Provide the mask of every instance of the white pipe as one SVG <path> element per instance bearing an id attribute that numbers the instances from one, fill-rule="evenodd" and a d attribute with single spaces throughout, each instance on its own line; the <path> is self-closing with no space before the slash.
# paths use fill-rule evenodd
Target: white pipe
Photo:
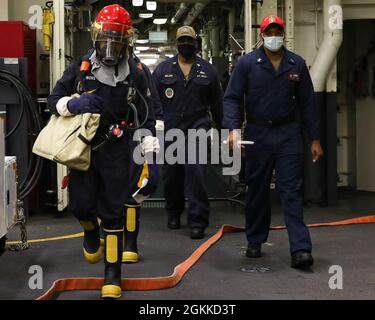
<path id="1" fill-rule="evenodd" d="M 191 25 L 194 21 L 201 13 L 207 5 L 209 3 L 205 3 L 199 2 L 197 3 L 196 3 L 188 14 L 184 22 L 184 25 Z"/>
<path id="2" fill-rule="evenodd" d="M 285 32 L 286 40 L 286 45 L 287 49 L 293 52 L 294 50 L 295 31 L 294 30 L 295 13 L 294 6 L 294 0 L 285 0 L 285 10 L 286 28 Z"/>
<path id="3" fill-rule="evenodd" d="M 314 86 L 315 92 L 324 92 L 326 88 L 326 83 L 327 77 L 332 65 L 335 60 L 343 39 L 343 17 L 342 0 L 324 0 L 324 38 L 310 71 L 311 76 Z"/>
<path id="4" fill-rule="evenodd" d="M 55 20 L 53 32 L 53 41 L 52 60 L 52 70 L 51 68 L 52 76 L 50 81 L 51 87 L 50 85 L 51 90 L 55 85 L 57 81 L 61 78 L 66 67 L 65 60 L 65 26 L 64 1 L 57 0 L 53 0 L 53 7 L 55 15 Z M 67 188 L 63 189 L 61 188 L 61 184 L 64 177 L 68 175 L 67 167 L 57 163 L 57 194 L 58 200 L 57 205 L 58 211 L 62 211 L 68 206 L 69 200 Z"/>
<path id="5" fill-rule="evenodd" d="M 172 17 L 171 22 L 173 25 L 177 23 L 185 13 L 187 11 L 188 7 L 185 3 L 181 3 L 179 8 L 174 16 Z"/>
<path id="6" fill-rule="evenodd" d="M 245 49 L 246 53 L 248 53 L 252 51 L 252 1 L 250 0 L 245 0 L 244 14 L 245 18 L 245 27 L 244 25 L 245 33 Z"/>

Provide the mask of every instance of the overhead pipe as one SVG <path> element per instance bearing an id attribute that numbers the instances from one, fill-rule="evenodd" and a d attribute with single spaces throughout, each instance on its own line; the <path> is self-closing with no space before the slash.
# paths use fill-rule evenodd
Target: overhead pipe
<path id="1" fill-rule="evenodd" d="M 215 16 L 207 23 L 207 28 L 209 29 L 210 39 L 211 56 L 214 57 L 219 57 L 220 55 L 220 26 Z"/>
<path id="2" fill-rule="evenodd" d="M 335 60 L 343 40 L 343 17 L 342 0 L 324 0 L 324 37 L 322 43 L 311 68 L 310 72 L 314 87 L 315 92 L 324 92 L 326 89 L 326 84 L 327 78 L 332 66 L 332 64 Z"/>
<path id="3" fill-rule="evenodd" d="M 193 6 L 191 10 L 188 14 L 184 22 L 184 25 L 191 25 L 194 21 L 202 12 L 206 6 L 207 6 L 208 2 L 204 3 L 202 2 L 198 2 Z"/>
<path id="4" fill-rule="evenodd" d="M 188 5 L 185 3 L 181 3 L 175 15 L 172 17 L 171 22 L 173 25 L 177 23 L 179 23 L 178 22 L 186 12 L 188 9 Z"/>

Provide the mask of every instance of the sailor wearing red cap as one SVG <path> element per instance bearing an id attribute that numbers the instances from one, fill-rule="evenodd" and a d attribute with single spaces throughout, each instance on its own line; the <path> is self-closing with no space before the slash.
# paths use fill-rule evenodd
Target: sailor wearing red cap
<path id="1" fill-rule="evenodd" d="M 244 96 L 247 121 L 243 139 L 254 141 L 254 145 L 245 146 L 245 166 L 247 190 L 246 195 L 246 234 L 248 242 L 247 257 L 261 257 L 261 244 L 267 241 L 271 218 L 270 195 L 270 182 L 274 169 L 276 173 L 277 185 L 280 196 L 288 232 L 292 267 L 299 268 L 307 267 L 313 264 L 311 239 L 309 232 L 303 221 L 302 191 L 304 150 L 302 140 L 302 128 L 306 129 L 311 141 L 312 160 L 317 161 L 323 154 L 320 142 L 319 124 L 315 101 L 314 90 L 308 69 L 303 58 L 289 51 L 283 46 L 285 25 L 280 17 L 272 15 L 264 18 L 260 27 L 263 46 L 246 55 L 240 59 L 232 75 L 224 97 L 224 108 L 223 127 L 231 130 L 241 128 L 240 110 Z M 232 131 L 229 137 L 230 146 L 237 139 L 236 132 Z M 302 121 L 298 121 L 297 114 L 301 115 Z"/>

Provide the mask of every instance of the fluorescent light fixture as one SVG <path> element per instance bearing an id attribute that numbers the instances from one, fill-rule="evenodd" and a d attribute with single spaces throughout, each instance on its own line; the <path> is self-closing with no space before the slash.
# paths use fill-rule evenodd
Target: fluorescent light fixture
<path id="1" fill-rule="evenodd" d="M 136 7 L 144 6 L 143 5 L 143 0 L 132 0 L 132 5 Z"/>
<path id="2" fill-rule="evenodd" d="M 140 13 L 139 16 L 139 18 L 148 19 L 153 17 L 153 13 Z"/>
<path id="3" fill-rule="evenodd" d="M 140 52 L 139 50 L 134 50 L 133 53 L 137 55 L 141 53 Z"/>
<path id="4" fill-rule="evenodd" d="M 166 57 L 171 58 L 175 56 L 172 54 L 165 54 Z"/>
<path id="5" fill-rule="evenodd" d="M 145 44 L 149 43 L 149 39 L 137 39 L 136 42 L 138 44 Z"/>
<path id="6" fill-rule="evenodd" d="M 159 55 L 157 54 L 148 53 L 148 54 L 141 53 L 137 55 L 139 56 L 137 57 L 142 58 L 157 59 L 159 59 Z"/>
<path id="7" fill-rule="evenodd" d="M 166 31 L 149 31 L 149 37 L 150 43 L 164 43 L 168 41 L 168 32 Z"/>
<path id="8" fill-rule="evenodd" d="M 157 59 L 143 59 L 142 62 L 143 63 L 147 66 L 153 65 L 157 63 Z"/>
<path id="9" fill-rule="evenodd" d="M 140 51 L 147 51 L 151 48 L 149 47 L 143 46 L 142 46 L 135 47 L 135 50 Z"/>
<path id="10" fill-rule="evenodd" d="M 146 1 L 146 6 L 147 10 L 151 11 L 155 11 L 157 8 L 157 2 L 155 1 Z"/>
<path id="11" fill-rule="evenodd" d="M 157 18 L 153 20 L 153 23 L 159 25 L 161 25 L 166 24 L 167 20 L 167 18 Z"/>

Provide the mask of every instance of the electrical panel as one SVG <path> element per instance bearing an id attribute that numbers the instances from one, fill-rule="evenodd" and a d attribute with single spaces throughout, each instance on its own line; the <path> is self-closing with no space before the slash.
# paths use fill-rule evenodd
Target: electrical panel
<path id="1" fill-rule="evenodd" d="M 5 210 L 7 218 L 7 225 L 8 229 L 12 227 L 16 222 L 17 216 L 17 168 L 16 157 L 12 156 L 7 157 L 5 159 L 4 175 L 5 179 L 4 186 L 5 184 L 4 193 L 4 202 Z"/>
<path id="2" fill-rule="evenodd" d="M 16 223 L 17 215 L 17 170 L 16 157 L 5 157 L 4 162 L 3 188 L 3 192 L 0 203 L 1 203 L 0 212 L 0 238 L 7 234 L 8 230 Z"/>

